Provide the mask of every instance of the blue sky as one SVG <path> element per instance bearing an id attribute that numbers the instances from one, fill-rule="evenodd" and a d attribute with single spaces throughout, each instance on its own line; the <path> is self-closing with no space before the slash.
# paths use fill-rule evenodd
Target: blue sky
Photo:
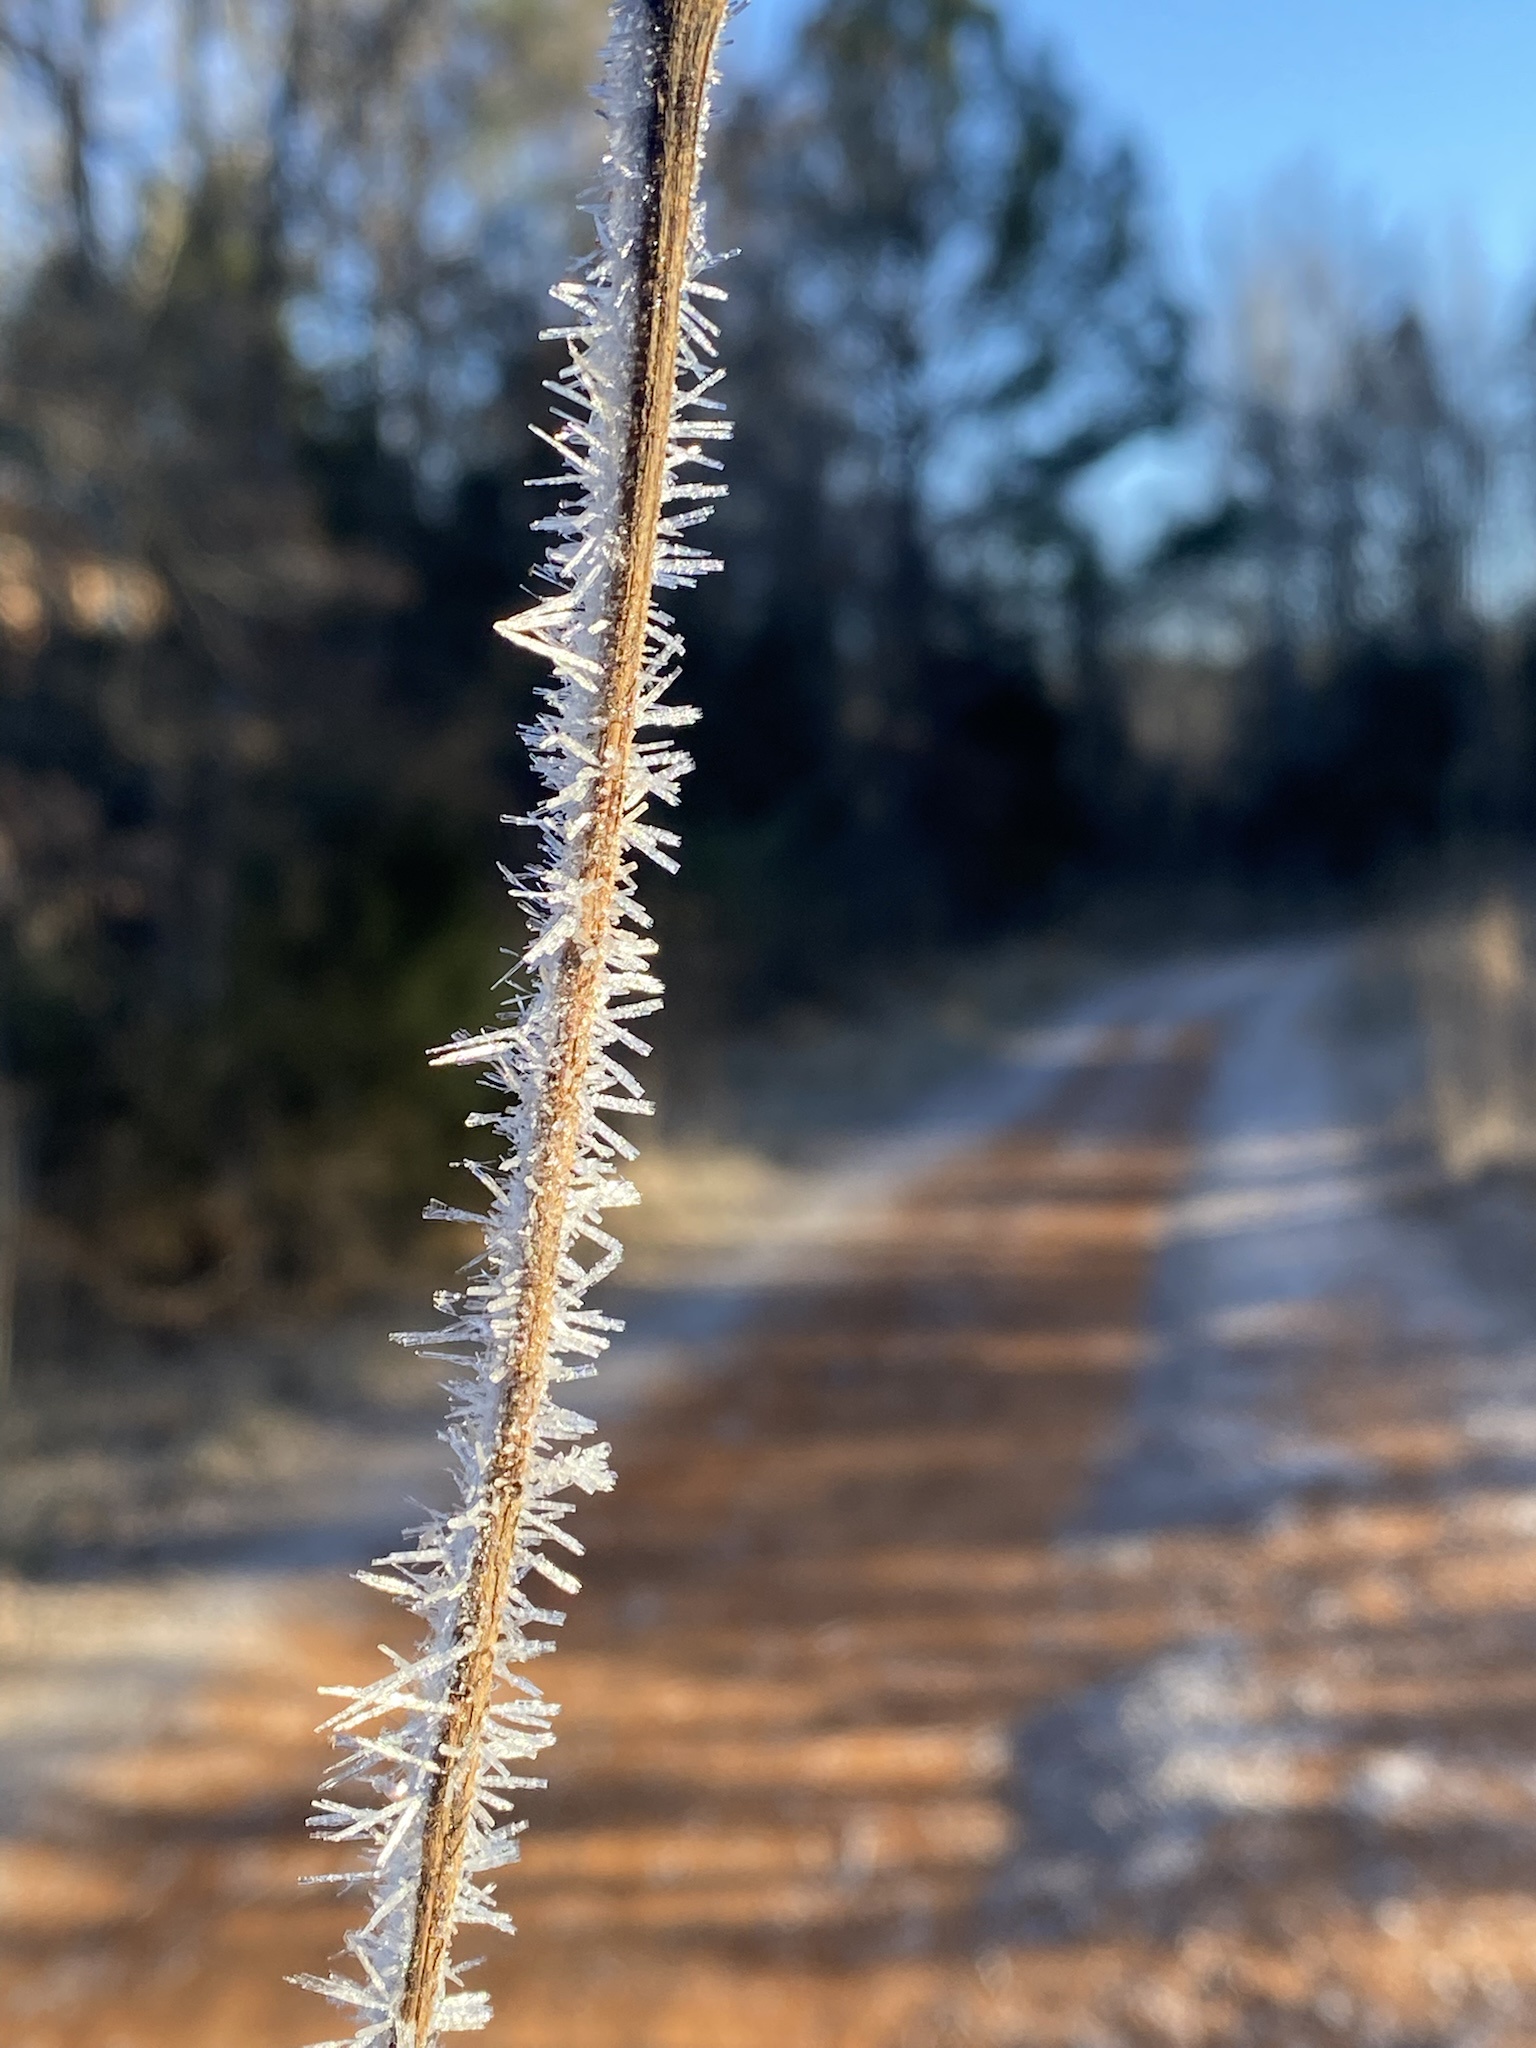
<path id="1" fill-rule="evenodd" d="M 1481 240 L 1499 277 L 1511 285 L 1536 267 L 1536 0 L 1038 0 L 1024 8 L 1003 0 L 1005 11 L 1057 47 L 1066 73 L 1098 116 L 1144 143 L 1182 257 L 1198 271 L 1209 220 L 1222 205 L 1250 201 L 1276 173 L 1307 159 L 1327 166 L 1345 189 L 1371 193 L 1387 218 L 1407 217 L 1432 236 L 1469 229 Z M 779 43 L 808 0 L 754 0 L 734 31 L 748 62 Z"/>
<path id="2" fill-rule="evenodd" d="M 1207 264 L 1223 218 L 1239 221 L 1281 181 L 1310 183 L 1336 194 L 1382 238 L 1410 251 L 1410 274 L 1482 276 L 1491 290 L 1483 299 L 1495 335 L 1536 300 L 1536 0 L 1029 0 L 996 0 L 1011 21 L 1052 48 L 1097 131 L 1124 134 L 1141 147 L 1177 285 L 1198 306 L 1221 296 Z M 1195 512 L 1215 490 L 1216 445 L 1186 434 L 1128 449 L 1105 465 L 1089 496 L 1113 555 L 1132 558 L 1170 518 Z M 735 25 L 726 69 L 747 73 L 772 58 L 816 0 L 752 0 Z M 1492 604 L 1506 588 L 1528 588 L 1529 528 L 1525 521 L 1479 572 Z"/>

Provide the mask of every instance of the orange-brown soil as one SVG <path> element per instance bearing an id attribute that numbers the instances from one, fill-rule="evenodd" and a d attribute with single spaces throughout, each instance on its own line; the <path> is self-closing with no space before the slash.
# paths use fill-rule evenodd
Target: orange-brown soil
<path id="1" fill-rule="evenodd" d="M 1153 1057 L 1100 1062 L 1067 1075 L 1044 1113 L 930 1173 L 813 1288 L 784 1289 L 703 1377 L 618 1432 L 619 1492 L 582 1511 L 589 1570 L 556 1659 L 537 1673 L 565 1706 L 547 1792 L 529 1797 L 525 1857 L 500 1886 L 521 1933 L 485 1939 L 495 2041 L 509 2048 L 1111 2048 L 1111 2044 L 1536 2042 L 1536 1907 L 1508 1845 L 1536 1825 L 1536 1775 L 1508 1768 L 1508 1739 L 1536 1709 L 1536 1521 L 1494 1491 L 1436 1492 L 1437 1427 L 1384 1366 L 1379 1314 L 1321 1303 L 1315 1321 L 1314 1423 L 1371 1436 L 1378 1465 L 1403 1483 L 1365 1500 L 1315 1498 L 1256 1526 L 1061 1540 L 1124 1419 L 1145 1344 L 1146 1285 L 1169 1205 L 1180 1188 L 1211 1042 L 1190 1029 Z M 325 1754 L 311 1732 L 317 1684 L 370 1673 L 398 1616 L 364 1591 L 295 1586 L 281 1643 L 191 1692 L 168 1733 L 82 1767 L 44 1832 L 0 1846 L 4 2048 L 293 2048 L 344 2028 L 282 1973 L 324 1967 L 355 1907 L 297 1879 L 325 1868 L 302 1823 Z M 1052 1895 L 1036 1778 L 1051 1770 L 1053 1723 L 1133 1669 L 1180 1673 L 1188 1646 L 1217 1660 L 1223 1722 L 1159 1766 L 1167 1803 L 1205 1816 L 1200 1842 L 1161 1873 L 1112 1872 L 1117 1816 L 1090 1812 L 1076 1893 Z M 1415 1771 L 1425 1730 L 1460 1743 L 1457 1770 Z M 1414 1883 L 1381 1881 L 1382 1860 L 1412 1867 Z M 1209 1724 L 1210 1671 L 1190 1725 Z"/>

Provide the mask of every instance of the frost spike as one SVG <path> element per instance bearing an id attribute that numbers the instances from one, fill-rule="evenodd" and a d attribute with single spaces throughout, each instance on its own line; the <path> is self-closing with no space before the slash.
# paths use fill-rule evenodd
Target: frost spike
<path id="1" fill-rule="evenodd" d="M 607 618 L 598 700 L 599 745 L 575 874 L 578 921 L 560 950 L 554 1002 L 555 1034 L 535 1111 L 516 1318 L 508 1350 L 505 1389 L 485 1492 L 486 1509 L 455 1628 L 456 1666 L 440 1731 L 422 1836 L 410 1949 L 394 2019 L 392 2048 L 429 2048 L 446 2020 L 444 1988 L 482 1769 L 484 1731 L 492 1697 L 538 1418 L 550 1377 L 550 1337 L 558 1306 L 572 1192 L 588 1112 L 585 1091 L 612 947 L 662 515 L 671 464 L 677 376 L 701 136 L 715 46 L 727 0 L 646 0 L 651 88 L 638 264 L 632 281 L 629 409 L 615 518 L 617 547 L 602 608 Z"/>
<path id="2" fill-rule="evenodd" d="M 356 1802 L 321 1798 L 310 1826 L 326 1840 L 359 1844 L 371 1914 L 345 1941 L 359 1976 L 306 1980 L 359 2014 L 351 2048 L 435 2048 L 440 2036 L 485 2024 L 489 2007 L 461 1992 L 452 1940 L 462 1924 L 512 1929 L 481 1876 L 516 1858 L 511 1793 L 541 1785 L 520 1768 L 553 1740 L 554 1707 L 516 1669 L 555 1646 L 527 1631 L 564 1620 L 529 1596 L 530 1573 L 573 1593 L 577 1582 L 543 1554 L 551 1543 L 580 1556 L 561 1493 L 604 1491 L 612 1482 L 605 1444 L 582 1444 L 595 1425 L 543 1397 L 541 1388 L 590 1375 L 619 1323 L 582 1303 L 621 1255 L 601 1216 L 638 1198 L 616 1163 L 635 1150 L 604 1118 L 650 1111 L 622 1056 L 648 1050 L 625 1024 L 660 1007 L 646 913 L 634 888 L 640 853 L 663 858 L 676 839 L 646 823 L 649 803 L 673 804 L 688 761 L 669 738 L 636 741 L 637 727 L 678 728 L 698 715 L 663 698 L 680 671 L 682 640 L 651 594 L 718 566 L 675 536 L 705 510 L 682 467 L 718 467 L 700 445 L 730 430 L 692 418 L 721 374 L 690 295 L 715 297 L 694 189 L 712 44 L 726 0 L 615 0 L 600 97 L 610 121 L 606 200 L 595 211 L 598 248 L 580 276 L 553 294 L 578 315 L 558 395 L 580 409 L 553 438 L 568 467 L 541 577 L 557 591 L 497 630 L 550 660 L 556 674 L 525 736 L 547 795 L 522 822 L 541 834 L 543 863 L 528 875 L 501 872 L 532 927 L 519 961 L 532 987 L 511 993 L 490 1030 L 456 1033 L 433 1062 L 477 1065 L 506 1103 L 466 1119 L 504 1143 L 495 1165 L 466 1161 L 490 1198 L 484 1215 L 434 1202 L 427 1214 L 478 1225 L 484 1242 L 461 1287 L 436 1294 L 439 1329 L 395 1338 L 451 1368 L 448 1431 L 459 1497 L 363 1574 L 426 1624 L 416 1656 L 383 1652 L 390 1669 L 370 1685 L 326 1689 L 343 1702 L 325 1726 L 342 1753 L 323 1783 L 364 1787 Z"/>

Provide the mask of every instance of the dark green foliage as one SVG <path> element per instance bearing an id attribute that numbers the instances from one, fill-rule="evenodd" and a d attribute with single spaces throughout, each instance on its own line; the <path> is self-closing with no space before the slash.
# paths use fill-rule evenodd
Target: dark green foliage
<path id="1" fill-rule="evenodd" d="M 283 1300 L 307 1307 L 402 1279 L 423 1197 L 447 1193 L 468 1095 L 422 1049 L 490 1013 L 498 952 L 521 936 L 494 873 L 527 851 L 496 819 L 531 800 L 521 738 L 538 677 L 488 631 L 521 600 L 547 456 L 526 432 L 559 351 L 533 341 L 544 311 L 530 281 L 563 226 L 563 205 L 488 206 L 458 242 L 431 221 L 431 165 L 458 139 L 568 165 L 568 132 L 522 89 L 489 89 L 476 35 L 555 36 L 563 79 L 585 34 L 574 10 L 523 3 L 468 20 L 441 1 L 382 14 L 362 60 L 294 34 L 273 81 L 268 154 L 210 143 L 187 193 L 144 186 L 135 238 L 108 250 L 79 179 L 68 188 L 59 245 L 0 319 L 0 1054 L 28 1092 L 36 1273 L 138 1320 L 176 1326 Z M 1531 660 L 1485 647 L 1465 599 L 1467 556 L 1484 501 L 1486 449 L 1450 390 L 1425 323 L 1400 311 L 1351 337 L 1328 404 L 1291 405 L 1262 386 L 1225 396 L 1234 456 L 1230 497 L 1168 539 L 1136 576 L 1111 572 L 1083 493 L 1106 458 L 1177 421 L 1188 402 L 1185 319 L 1165 288 L 1134 159 L 1096 136 L 1053 73 L 982 0 L 825 0 L 779 73 L 726 109 L 712 152 L 711 235 L 726 248 L 730 495 L 710 532 L 730 571 L 677 603 L 690 643 L 685 693 L 704 707 L 686 799 L 684 873 L 654 889 L 670 991 L 661 1056 L 674 1101 L 688 1089 L 690 1042 L 929 947 L 973 940 L 1043 913 L 1069 877 L 1230 872 L 1331 888 L 1468 826 L 1532 827 Z M 1220 745 L 1158 739 L 1147 705 L 1180 666 L 1226 711 Z M 1158 610 L 1184 623 L 1243 615 L 1242 651 L 1164 659 L 1144 626 Z"/>
<path id="2" fill-rule="evenodd" d="M 990 8 L 948 0 L 834 0 L 811 21 L 783 79 L 738 105 L 715 156 L 717 233 L 743 250 L 731 267 L 728 350 L 738 435 L 718 537 L 732 574 L 697 604 L 689 683 L 706 710 L 690 807 L 690 879 L 705 886 L 728 931 L 751 903 L 741 961 L 759 998 L 834 980 L 862 955 L 979 932 L 1028 913 L 1084 829 L 1064 774 L 1063 711 L 1043 685 L 1040 642 L 1078 630 L 1073 601 L 1095 543 L 1073 506 L 1073 485 L 1105 453 L 1174 417 L 1182 394 L 1183 321 L 1158 283 L 1131 159 L 1095 146 L 1043 60 L 1018 54 Z"/>

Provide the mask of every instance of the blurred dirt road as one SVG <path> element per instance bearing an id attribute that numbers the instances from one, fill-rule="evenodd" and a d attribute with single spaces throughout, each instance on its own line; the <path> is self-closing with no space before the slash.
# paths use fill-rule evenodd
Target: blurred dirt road
<path id="1" fill-rule="evenodd" d="M 1437 1183 L 1424 1142 L 1411 1024 L 1391 962 L 1340 946 L 1145 977 L 1033 1052 L 1039 1080 L 1012 1119 L 937 1156 L 894 1199 L 866 1206 L 819 1261 L 787 1262 L 704 1373 L 672 1378 L 612 1424 L 620 1489 L 582 1512 L 588 1582 L 543 1679 L 565 1708 L 547 1793 L 529 1798 L 525 1860 L 501 1884 L 520 1936 L 486 1942 L 496 2041 L 517 2048 L 1114 2048 L 1114 2044 L 1521 2044 L 1536 2042 L 1536 1370 L 1521 1204 L 1479 1209 Z M 346 1902 L 296 1880 L 323 1867 L 301 1827 L 321 1764 L 314 1687 L 374 1670 L 388 1605 L 330 1573 L 230 1572 L 5 1589 L 0 1760 L 12 1774 L 0 1814 L 0 2039 L 7 2048 L 285 2048 L 340 2031 L 282 1972 L 321 1967 L 351 1916 Z M 148 1684 L 142 1654 L 157 1625 L 170 1646 Z"/>

